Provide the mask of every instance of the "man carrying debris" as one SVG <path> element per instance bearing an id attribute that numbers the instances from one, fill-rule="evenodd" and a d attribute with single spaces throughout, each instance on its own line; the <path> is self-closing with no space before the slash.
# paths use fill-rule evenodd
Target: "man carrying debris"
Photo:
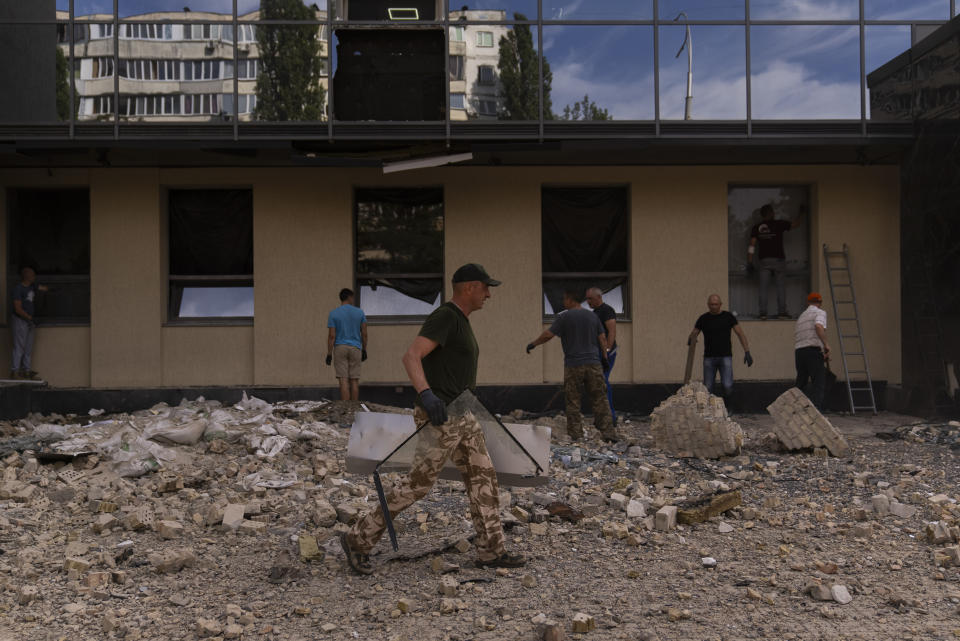
<path id="1" fill-rule="evenodd" d="M 35 299 L 38 291 L 43 292 L 49 291 L 46 286 L 35 284 L 36 276 L 35 271 L 30 267 L 22 267 L 21 272 L 21 281 L 13 289 L 13 313 L 11 323 L 11 332 L 13 341 L 12 350 L 12 364 L 10 378 L 34 380 L 38 378 L 38 373 L 31 369 L 32 352 L 34 340 L 35 320 Z"/>
<path id="2" fill-rule="evenodd" d="M 597 316 L 603 326 L 605 334 L 605 350 L 607 358 L 607 365 L 604 369 L 604 376 L 607 392 L 607 397 L 613 426 L 616 426 L 616 414 L 612 397 L 612 388 L 610 384 L 610 375 L 616 360 L 617 354 L 616 334 L 617 330 L 616 323 L 616 312 L 610 305 L 603 302 L 601 288 L 593 287 L 587 290 L 586 297 L 587 303 Z"/>
<path id="3" fill-rule="evenodd" d="M 358 307 L 354 306 L 354 291 L 344 287 L 339 294 L 341 305 L 329 313 L 328 328 L 327 352 L 325 363 L 329 366 L 332 360 L 339 383 L 341 400 L 359 400 L 359 381 L 361 362 L 367 360 L 367 327 L 365 313 Z"/>
<path id="4" fill-rule="evenodd" d="M 703 381 L 709 393 L 713 393 L 716 375 L 719 370 L 723 389 L 722 395 L 728 403 L 733 389 L 732 344 L 730 334 L 731 330 L 735 332 L 744 350 L 744 363 L 750 368 L 753 363 L 747 339 L 735 316 L 728 311 L 721 310 L 722 301 L 719 295 L 713 294 L 708 297 L 708 312 L 701 315 L 697 320 L 687 342 L 688 346 L 692 346 L 696 341 L 699 334 L 703 331 L 704 337 Z"/>
<path id="5" fill-rule="evenodd" d="M 818 410 L 823 412 L 823 406 L 825 386 L 825 360 L 829 358 L 830 349 L 826 336 L 827 314 L 822 308 L 822 297 L 814 291 L 807 296 L 808 306 L 795 323 L 795 363 L 797 372 L 796 387 L 805 393 Z M 810 384 L 809 391 L 805 390 L 808 380 Z"/>
<path id="6" fill-rule="evenodd" d="M 475 388 L 479 349 L 467 316 L 481 308 L 490 296 L 490 288 L 501 283 L 490 277 L 480 264 L 470 263 L 458 268 L 453 276 L 453 298 L 431 313 L 403 357 L 404 367 L 418 396 L 415 419 L 418 424 L 428 421 L 420 432 L 420 438 L 409 474 L 385 496 L 390 515 L 395 515 L 429 493 L 446 460 L 451 457 L 464 479 L 475 531 L 476 529 L 477 567 L 519 567 L 525 564 L 523 556 L 506 552 L 499 503 L 499 488 L 495 470 L 487 450 L 481 425 L 472 414 L 448 417 L 447 405 L 467 389 Z M 350 567 L 359 574 L 371 574 L 373 570 L 368 554 L 386 530 L 386 522 L 380 506 L 360 518 L 340 539 Z"/>
<path id="7" fill-rule="evenodd" d="M 575 440 L 582 440 L 584 436 L 581 409 L 581 386 L 585 387 L 593 409 L 595 425 L 605 441 L 614 442 L 618 440 L 607 399 L 604 371 L 606 367 L 606 339 L 604 328 L 597 315 L 581 307 L 583 296 L 579 291 L 567 290 L 564 294 L 564 311 L 559 314 L 549 329 L 545 330 L 532 342 L 527 345 L 526 350 L 528 354 L 537 346 L 547 342 L 555 336 L 560 336 L 564 355 L 564 382 L 565 408 L 568 435 Z"/>

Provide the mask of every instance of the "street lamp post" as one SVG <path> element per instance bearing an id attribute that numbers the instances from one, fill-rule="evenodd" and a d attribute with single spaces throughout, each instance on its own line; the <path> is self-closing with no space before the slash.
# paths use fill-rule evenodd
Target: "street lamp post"
<path id="1" fill-rule="evenodd" d="M 678 15 L 673 19 L 676 23 L 682 15 L 686 24 L 685 25 L 685 37 L 683 42 L 675 57 L 677 59 L 686 47 L 687 53 L 688 68 L 687 75 L 687 84 L 684 113 L 684 120 L 691 120 L 692 102 L 693 97 L 692 92 L 692 67 L 693 63 L 692 42 L 691 34 L 687 16 L 684 11 L 680 11 Z"/>

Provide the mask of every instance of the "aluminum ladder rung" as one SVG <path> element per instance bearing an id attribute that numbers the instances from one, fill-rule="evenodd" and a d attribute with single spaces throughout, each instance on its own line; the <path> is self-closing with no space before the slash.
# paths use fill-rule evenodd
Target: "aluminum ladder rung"
<path id="1" fill-rule="evenodd" d="M 869 410 L 877 414 L 876 402 L 860 323 L 855 291 L 850 267 L 849 248 L 844 243 L 842 251 L 831 251 L 826 243 L 823 248 L 824 263 L 830 291 L 844 371 L 850 410 L 854 414 L 859 410 Z M 844 340 L 859 340 L 859 351 L 847 351 L 844 346 Z M 869 394 L 869 405 L 859 405 L 854 402 L 854 394 Z M 852 370 L 847 357 L 863 359 L 863 369 Z M 866 377 L 866 382 L 851 382 L 851 375 L 862 375 Z M 853 327 L 845 326 L 846 333 L 840 329 L 840 323 L 855 322 Z M 852 316 L 841 316 L 839 309 L 841 305 L 846 305 L 844 311 Z M 845 277 L 838 277 L 839 282 L 833 281 L 837 272 L 845 272 Z M 837 291 L 845 289 L 842 299 L 837 299 Z"/>

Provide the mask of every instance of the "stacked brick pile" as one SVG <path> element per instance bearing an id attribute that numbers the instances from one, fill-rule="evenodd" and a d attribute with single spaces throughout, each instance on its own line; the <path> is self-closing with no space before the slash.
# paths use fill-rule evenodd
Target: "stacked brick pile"
<path id="1" fill-rule="evenodd" d="M 709 393 L 701 382 L 693 382 L 684 386 L 675 394 L 660 404 L 651 414 L 651 430 L 657 447 L 674 456 L 683 457 L 717 458 L 738 453 L 743 441 L 743 433 L 739 425 L 730 419 L 722 399 Z"/>
<path id="2" fill-rule="evenodd" d="M 834 456 L 843 456 L 849 451 L 849 445 L 843 437 L 798 388 L 791 388 L 778 397 L 767 409 L 774 419 L 775 423 L 774 431 L 785 447 L 790 450 L 820 447 L 825 447 Z"/>

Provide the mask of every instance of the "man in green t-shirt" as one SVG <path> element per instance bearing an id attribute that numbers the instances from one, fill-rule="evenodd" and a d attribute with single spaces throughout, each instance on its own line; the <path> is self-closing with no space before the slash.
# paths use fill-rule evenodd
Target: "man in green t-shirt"
<path id="1" fill-rule="evenodd" d="M 453 276 L 453 298 L 431 313 L 403 357 L 403 365 L 418 396 L 415 418 L 418 424 L 428 421 L 421 431 L 416 452 L 409 474 L 385 496 L 389 512 L 395 515 L 429 493 L 447 459 L 452 458 L 464 479 L 475 529 L 478 567 L 519 567 L 525 564 L 523 556 L 506 552 L 499 503 L 499 490 L 496 473 L 487 450 L 481 425 L 472 414 L 448 417 L 446 406 L 465 390 L 475 388 L 479 349 L 467 316 L 472 312 L 481 309 L 490 295 L 490 288 L 501 283 L 490 277 L 480 264 L 470 263 L 458 268 Z M 378 506 L 358 519 L 340 539 L 350 567 L 361 575 L 373 573 L 368 555 L 387 528 L 382 509 Z"/>

